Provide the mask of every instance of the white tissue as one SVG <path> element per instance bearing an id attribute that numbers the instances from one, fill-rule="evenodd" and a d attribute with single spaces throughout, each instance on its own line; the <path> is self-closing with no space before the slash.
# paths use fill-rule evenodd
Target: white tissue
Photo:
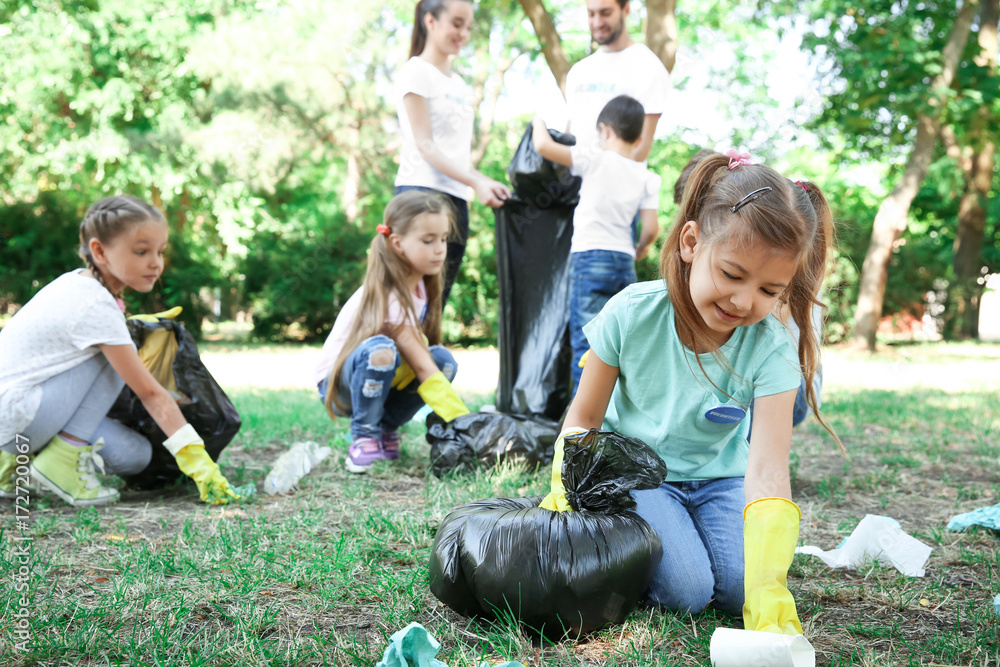
<path id="1" fill-rule="evenodd" d="M 865 516 L 852 533 L 837 548 L 827 551 L 815 546 L 806 546 L 798 547 L 795 553 L 817 556 L 831 568 L 845 567 L 855 569 L 867 560 L 876 560 L 893 565 L 898 571 L 907 576 L 923 577 L 925 573 L 924 566 L 930 555 L 932 548 L 904 532 L 897 521 L 889 517 L 869 514 Z"/>

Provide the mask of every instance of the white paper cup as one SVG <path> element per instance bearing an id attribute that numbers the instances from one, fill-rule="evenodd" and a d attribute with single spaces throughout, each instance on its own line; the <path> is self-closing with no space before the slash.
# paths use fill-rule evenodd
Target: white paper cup
<path id="1" fill-rule="evenodd" d="M 723 628 L 719 628 L 712 635 L 710 646 L 710 655 L 712 667 L 815 667 L 815 651 L 803 635 L 785 635 L 773 633 Z"/>

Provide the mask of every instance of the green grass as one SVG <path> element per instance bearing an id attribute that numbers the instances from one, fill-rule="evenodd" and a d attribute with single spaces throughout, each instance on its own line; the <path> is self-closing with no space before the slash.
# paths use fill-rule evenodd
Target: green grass
<path id="1" fill-rule="evenodd" d="M 235 484 L 260 483 L 276 457 L 296 440 L 315 439 L 335 452 L 286 497 L 255 496 L 243 504 L 212 509 L 198 502 L 187 485 L 150 493 L 124 490 L 122 503 L 109 507 L 73 510 L 48 497 L 32 494 L 33 547 L 29 585 L 32 641 L 28 653 L 15 652 L 10 627 L 20 599 L 9 585 L 0 589 L 0 665 L 371 665 L 379 660 L 391 634 L 412 621 L 420 622 L 443 644 L 438 658 L 453 667 L 513 659 L 528 665 L 708 665 L 710 635 L 716 627 L 742 627 L 742 621 L 711 610 L 693 617 L 639 607 L 626 622 L 579 639 L 554 642 L 523 629 L 510 619 L 489 623 L 465 619 L 437 602 L 427 588 L 427 559 L 438 525 L 453 506 L 484 498 L 525 496 L 544 492 L 547 472 L 502 465 L 492 471 L 437 479 L 430 474 L 422 424 L 407 424 L 400 461 L 378 465 L 368 476 L 352 476 L 342 469 L 348 421 L 330 422 L 312 391 L 244 388 L 229 391 L 243 418 L 242 430 L 220 459 L 225 473 Z M 816 558 L 797 556 L 788 576 L 800 616 L 821 665 L 1000 665 L 1000 623 L 991 604 L 1000 587 L 1000 544 L 993 530 L 947 533 L 943 527 L 951 515 L 998 502 L 1000 409 L 994 391 L 945 392 L 921 386 L 893 391 L 867 388 L 826 390 L 824 411 L 852 454 L 846 462 L 816 421 L 795 431 L 792 492 L 803 510 L 801 542 L 832 549 L 868 512 L 896 517 L 906 531 L 934 547 L 925 578 L 905 578 L 890 566 L 870 562 L 856 570 L 830 570 Z M 0 501 L 4 516 L 0 570 L 16 571 L 10 502 Z M 473 407 L 489 401 L 489 396 L 466 397 Z M 934 348 L 920 349 L 923 361 L 930 358 Z"/>

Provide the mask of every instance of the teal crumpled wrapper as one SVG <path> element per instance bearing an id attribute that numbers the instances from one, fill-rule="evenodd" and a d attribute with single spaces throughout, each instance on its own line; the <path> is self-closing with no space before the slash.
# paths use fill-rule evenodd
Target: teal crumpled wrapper
<path id="1" fill-rule="evenodd" d="M 393 634 L 381 660 L 376 667 L 448 667 L 445 663 L 436 659 L 436 655 L 440 649 L 440 643 L 418 623 L 414 622 Z M 525 667 L 518 661 L 508 661 L 494 667 Z M 489 663 L 484 662 L 478 667 L 489 667 Z"/>
<path id="2" fill-rule="evenodd" d="M 1000 616 L 1000 595 L 996 595 L 998 596 L 994 599 L 994 608 L 997 615 Z"/>
<path id="3" fill-rule="evenodd" d="M 978 508 L 972 511 L 954 516 L 949 520 L 946 529 L 949 531 L 959 531 L 964 530 L 974 525 L 979 525 L 996 530 L 1000 530 L 1000 503 L 989 507 Z"/>

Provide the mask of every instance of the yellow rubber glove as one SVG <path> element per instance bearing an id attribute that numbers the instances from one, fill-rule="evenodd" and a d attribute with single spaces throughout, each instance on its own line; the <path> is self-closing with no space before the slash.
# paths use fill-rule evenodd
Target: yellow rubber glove
<path id="1" fill-rule="evenodd" d="M 164 442 L 164 446 L 173 454 L 180 470 L 196 482 L 201 500 L 212 505 L 226 504 L 233 500 L 240 499 L 221 472 L 218 466 L 205 451 L 204 442 L 191 425 L 187 424 Z"/>
<path id="2" fill-rule="evenodd" d="M 153 314 L 145 314 L 133 315 L 128 319 L 135 319 L 147 322 L 156 322 L 158 318 L 173 319 L 182 312 L 183 308 L 180 306 L 176 306 L 168 310 Z"/>
<path id="3" fill-rule="evenodd" d="M 411 383 L 416 378 L 415 373 L 408 363 L 403 359 L 401 364 L 397 369 L 390 386 L 395 389 L 403 389 Z"/>
<path id="4" fill-rule="evenodd" d="M 441 417 L 448 423 L 458 417 L 470 412 L 443 373 L 439 371 L 430 377 L 418 386 L 417 391 L 421 398 Z"/>
<path id="5" fill-rule="evenodd" d="M 565 489 L 562 479 L 562 466 L 564 458 L 564 440 L 566 436 L 588 432 L 580 427 L 568 427 L 563 429 L 555 443 L 550 482 L 550 491 L 538 506 L 541 508 L 559 512 L 572 511 L 572 508 L 565 496 Z"/>
<path id="6" fill-rule="evenodd" d="M 793 558 L 799 532 L 800 510 L 794 502 L 783 498 L 761 498 L 747 505 L 744 510 L 745 572 L 745 601 L 743 612 L 745 629 L 791 635 L 803 633 L 793 598 L 787 587 L 787 573 Z"/>

